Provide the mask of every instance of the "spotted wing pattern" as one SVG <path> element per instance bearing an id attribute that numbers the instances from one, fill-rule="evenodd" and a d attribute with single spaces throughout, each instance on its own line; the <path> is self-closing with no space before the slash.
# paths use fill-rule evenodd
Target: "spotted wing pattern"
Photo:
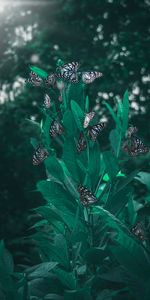
<path id="1" fill-rule="evenodd" d="M 136 136 L 132 136 L 131 141 L 131 147 L 129 151 L 129 154 L 132 156 L 137 156 L 141 154 L 147 153 L 149 150 L 147 146 L 145 146 L 142 140 Z"/>
<path id="2" fill-rule="evenodd" d="M 49 152 L 44 148 L 42 144 L 39 144 L 37 148 L 36 148 L 34 153 L 33 156 L 33 165 L 38 165 L 42 163 L 49 155 Z"/>
<path id="3" fill-rule="evenodd" d="M 142 225 L 139 221 L 133 228 L 132 226 L 131 232 L 139 239 L 143 241 L 147 239 L 146 238 L 144 230 Z"/>
<path id="4" fill-rule="evenodd" d="M 91 83 L 96 79 L 103 76 L 104 75 L 100 72 L 94 71 L 88 71 L 90 72 L 86 71 L 88 72 L 82 72 L 82 80 L 85 84 L 89 84 Z"/>
<path id="5" fill-rule="evenodd" d="M 44 108 L 49 109 L 51 105 L 51 100 L 48 94 L 45 94 L 44 99 Z"/>
<path id="6" fill-rule="evenodd" d="M 84 126 L 83 124 L 84 128 L 87 128 L 90 122 L 93 118 L 95 116 L 95 112 L 91 112 L 87 114 L 86 115 L 84 121 Z"/>
<path id="7" fill-rule="evenodd" d="M 105 124 L 106 123 L 103 122 L 99 123 L 95 125 L 90 127 L 89 130 L 89 136 L 91 140 L 96 141 L 97 137 L 102 130 L 104 129 L 105 125 Z"/>
<path id="8" fill-rule="evenodd" d="M 51 137 L 53 138 L 57 137 L 57 136 L 62 134 L 64 132 L 64 128 L 63 127 L 60 123 L 55 120 L 54 120 L 51 125 L 50 127 L 50 131 L 49 132 Z"/>
<path id="9" fill-rule="evenodd" d="M 85 150 L 87 146 L 87 143 L 82 132 L 81 131 L 79 138 L 77 146 L 77 151 L 79 155 L 83 150 Z"/>
<path id="10" fill-rule="evenodd" d="M 78 188 L 78 190 L 80 194 L 80 200 L 84 207 L 85 205 L 86 207 L 90 205 L 94 204 L 98 201 L 96 197 L 92 194 L 92 192 L 87 189 L 88 188 L 81 186 L 83 185 L 79 185 Z"/>
<path id="11" fill-rule="evenodd" d="M 41 86 L 43 83 L 43 79 L 37 75 L 37 74 L 32 71 L 31 71 L 29 75 L 30 76 L 26 81 L 26 83 L 28 83 L 34 86 Z"/>
<path id="12" fill-rule="evenodd" d="M 79 63 L 77 62 L 72 62 L 70 63 L 62 65 L 64 66 L 59 67 L 60 71 L 60 73 L 57 73 L 55 74 L 56 78 L 59 78 L 64 80 L 70 83 L 77 83 L 78 81 L 78 76 L 77 72 L 79 65 Z"/>

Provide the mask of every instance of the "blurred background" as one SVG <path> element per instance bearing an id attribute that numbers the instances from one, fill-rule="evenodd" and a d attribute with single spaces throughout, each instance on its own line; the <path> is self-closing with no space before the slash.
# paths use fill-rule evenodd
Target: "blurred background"
<path id="1" fill-rule="evenodd" d="M 150 124 L 149 120 L 150 112 L 150 76 L 149 72 L 150 60 L 150 0 L 134 0 L 130 1 L 122 0 L 58 0 L 10 1 L 0 0 L 0 145 L 0 156 L 1 160 L 0 167 L 0 238 L 5 240 L 10 246 L 12 240 L 26 234 L 28 227 L 28 210 L 37 206 L 42 200 L 38 194 L 34 191 L 37 180 L 46 177 L 43 166 L 36 167 L 32 166 L 32 154 L 33 150 L 29 138 L 35 135 L 35 129 L 27 119 L 40 121 L 40 112 L 38 107 L 43 101 L 44 91 L 39 88 L 27 87 L 24 82 L 29 73 L 29 65 L 35 65 L 48 72 L 54 71 L 56 67 L 56 62 L 60 58 L 66 62 L 79 61 L 83 70 L 99 70 L 105 75 L 87 87 L 90 98 L 91 106 L 97 108 L 101 119 L 107 118 L 107 113 L 102 101 L 106 100 L 115 108 L 115 97 L 122 97 L 127 88 L 130 94 L 130 116 L 132 123 L 139 128 L 139 132 L 146 144 L 150 147 Z M 141 159 L 132 161 L 132 165 L 139 164 L 142 170 L 149 170 L 149 160 Z"/>

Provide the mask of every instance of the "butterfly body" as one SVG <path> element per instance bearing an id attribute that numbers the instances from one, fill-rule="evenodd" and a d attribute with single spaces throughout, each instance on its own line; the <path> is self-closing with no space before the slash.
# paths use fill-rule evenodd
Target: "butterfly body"
<path id="1" fill-rule="evenodd" d="M 50 131 L 49 132 L 51 137 L 53 138 L 57 137 L 57 136 L 62 134 L 64 132 L 64 128 L 63 127 L 60 123 L 55 120 L 54 120 L 51 125 L 50 127 Z"/>
<path id="2" fill-rule="evenodd" d="M 98 201 L 96 197 L 93 195 L 91 191 L 90 191 L 85 187 L 81 185 L 79 185 L 78 188 L 78 190 L 80 194 L 80 200 L 83 205 L 84 206 L 86 207 L 90 205 L 94 204 Z"/>
<path id="3" fill-rule="evenodd" d="M 39 144 L 37 148 L 36 147 L 35 152 L 33 156 L 33 165 L 38 165 L 42 163 L 49 155 L 49 152 L 44 148 L 42 144 Z"/>
<path id="4" fill-rule="evenodd" d="M 81 131 L 79 138 L 77 146 L 77 151 L 79 155 L 83 150 L 85 150 L 87 147 L 87 143 L 82 132 Z"/>

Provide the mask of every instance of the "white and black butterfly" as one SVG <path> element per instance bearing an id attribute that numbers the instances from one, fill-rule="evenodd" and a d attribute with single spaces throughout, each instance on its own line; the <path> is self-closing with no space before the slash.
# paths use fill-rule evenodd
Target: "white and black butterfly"
<path id="1" fill-rule="evenodd" d="M 139 221 L 136 225 L 131 228 L 131 232 L 139 239 L 143 241 L 147 239 L 146 238 L 143 226 L 142 225 Z"/>
<path id="2" fill-rule="evenodd" d="M 94 71 L 88 71 L 86 72 L 82 72 L 82 80 L 85 84 L 89 84 L 93 82 L 96 78 L 102 77 L 104 75 L 100 72 Z"/>
<path id="3" fill-rule="evenodd" d="M 139 138 L 136 136 L 132 136 L 131 139 L 131 147 L 129 151 L 131 153 L 129 153 L 131 156 L 135 156 L 146 153 L 149 151 L 148 147 L 144 145 L 143 141 Z"/>
<path id="4" fill-rule="evenodd" d="M 92 141 L 96 141 L 97 137 L 102 130 L 104 129 L 105 125 L 105 124 L 106 123 L 102 122 L 100 123 L 99 123 L 93 126 L 89 127 L 89 136 Z"/>
<path id="5" fill-rule="evenodd" d="M 81 131 L 77 145 L 77 150 L 78 154 L 79 154 L 84 150 L 87 148 L 87 143 L 84 137 L 84 135 Z"/>
<path id="6" fill-rule="evenodd" d="M 77 83 L 78 81 L 78 76 L 77 72 L 79 65 L 79 63 L 77 62 L 72 62 L 70 63 L 62 65 L 64 66 L 59 67 L 60 73 L 57 73 L 55 74 L 56 78 L 64 79 L 62 80 L 72 83 Z"/>
<path id="7" fill-rule="evenodd" d="M 130 138 L 131 138 L 131 136 L 135 134 L 138 130 L 137 127 L 133 126 L 129 126 L 128 130 L 127 131 L 127 137 Z"/>
<path id="8" fill-rule="evenodd" d="M 54 120 L 51 125 L 50 128 L 49 132 L 51 137 L 53 138 L 57 137 L 57 136 L 62 134 L 64 132 L 64 128 L 60 123 L 55 120 Z"/>
<path id="9" fill-rule="evenodd" d="M 90 191 L 85 187 L 81 185 L 79 185 L 78 188 L 78 190 L 80 194 L 80 200 L 84 207 L 85 205 L 86 207 L 90 205 L 94 204 L 98 201 L 96 197 L 93 195 L 91 191 Z"/>
<path id="10" fill-rule="evenodd" d="M 31 77 L 27 79 L 26 82 L 27 83 L 28 83 L 34 86 L 39 86 L 43 85 L 43 79 L 37 75 L 37 74 L 32 71 L 31 71 L 29 75 Z"/>
<path id="11" fill-rule="evenodd" d="M 51 100 L 48 94 L 45 94 L 44 99 L 44 105 L 43 103 L 44 107 L 44 108 L 49 109 L 51 106 Z"/>
<path id="12" fill-rule="evenodd" d="M 46 79 L 45 77 L 44 83 L 45 82 L 46 87 L 51 86 L 54 88 L 56 88 L 56 80 L 55 75 L 56 74 L 52 73 L 48 75 Z"/>
<path id="13" fill-rule="evenodd" d="M 39 144 L 35 150 L 34 154 L 33 155 L 33 161 L 32 159 L 33 165 L 38 165 L 42 163 L 49 155 L 49 152 L 44 148 L 42 144 Z"/>
<path id="14" fill-rule="evenodd" d="M 93 118 L 95 116 L 95 112 L 91 112 L 87 114 L 86 115 L 84 121 L 83 127 L 86 128 L 87 128 L 90 122 Z"/>

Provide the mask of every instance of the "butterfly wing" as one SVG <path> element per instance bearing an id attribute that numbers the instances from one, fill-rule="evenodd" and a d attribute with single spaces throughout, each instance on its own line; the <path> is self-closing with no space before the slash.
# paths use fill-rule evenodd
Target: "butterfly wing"
<path id="1" fill-rule="evenodd" d="M 79 63 L 77 62 L 73 62 L 66 64 L 60 67 L 59 66 L 60 72 L 60 73 L 55 74 L 56 78 L 59 78 L 67 81 L 71 83 L 77 83 L 78 81 L 78 77 L 77 72 L 79 65 Z"/>
<path id="2" fill-rule="evenodd" d="M 77 151 L 79 155 L 83 150 L 85 150 L 87 146 L 87 145 L 86 141 L 82 132 L 81 131 L 79 138 L 77 146 Z"/>
<path id="3" fill-rule="evenodd" d="M 104 75 L 100 72 L 94 71 L 90 71 L 88 72 L 82 72 L 82 80 L 85 84 L 89 84 L 93 82 L 95 79 L 100 77 Z"/>
<path id="4" fill-rule="evenodd" d="M 97 137 L 102 130 L 104 129 L 105 125 L 106 124 L 102 122 L 100 123 L 99 123 L 89 128 L 89 136 L 91 140 L 96 141 Z"/>
<path id="5" fill-rule="evenodd" d="M 97 198 L 92 194 L 92 192 L 87 189 L 87 188 L 80 185 L 78 186 L 78 190 L 80 194 L 80 200 L 84 207 L 85 205 L 86 207 L 90 205 L 95 204 L 97 202 Z"/>
<path id="6" fill-rule="evenodd" d="M 142 225 L 139 221 L 133 228 L 132 226 L 131 232 L 139 239 L 143 241 L 146 239 L 144 230 Z"/>
<path id="7" fill-rule="evenodd" d="M 44 99 L 44 108 L 49 109 L 51 105 L 51 101 L 49 95 L 47 94 L 45 94 Z"/>
<path id="8" fill-rule="evenodd" d="M 57 137 L 57 136 L 62 134 L 64 130 L 63 126 L 58 122 L 54 120 L 51 125 L 50 127 L 50 131 L 49 132 L 51 137 L 53 138 Z"/>
<path id="9" fill-rule="evenodd" d="M 95 116 L 95 112 L 91 112 L 87 114 L 86 115 L 84 121 L 84 126 L 83 124 L 84 128 L 87 128 L 90 122 L 93 118 Z"/>
<path id="10" fill-rule="evenodd" d="M 33 155 L 33 165 L 38 165 L 42 163 L 49 155 L 49 153 L 40 143 L 36 149 Z"/>
<path id="11" fill-rule="evenodd" d="M 131 139 L 131 145 L 130 154 L 131 156 L 135 156 L 146 153 L 149 151 L 148 147 L 146 147 L 141 139 L 136 136 L 132 136 Z"/>

